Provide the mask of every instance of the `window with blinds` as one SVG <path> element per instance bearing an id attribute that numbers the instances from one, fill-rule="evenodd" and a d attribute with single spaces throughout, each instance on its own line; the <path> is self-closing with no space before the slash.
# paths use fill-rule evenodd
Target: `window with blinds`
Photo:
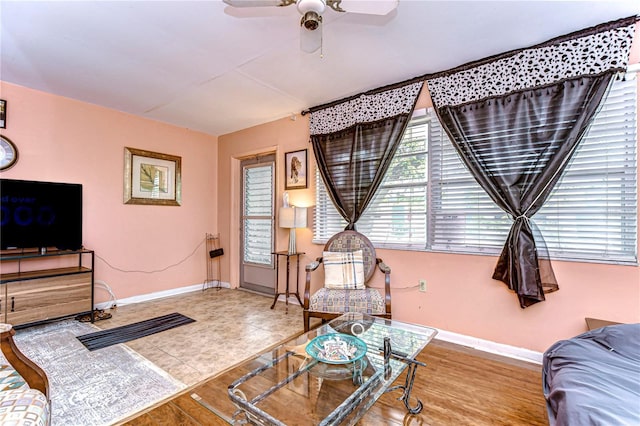
<path id="1" fill-rule="evenodd" d="M 467 170 L 440 124 L 433 109 L 429 109 L 410 123 L 400 148 L 378 194 L 357 225 L 358 230 L 368 236 L 377 247 L 416 249 L 446 252 L 500 254 L 511 224 L 511 217 L 496 206 Z M 544 206 L 532 219 L 540 229 L 552 258 L 617 263 L 637 263 L 637 88 L 635 80 L 618 80 L 613 83 L 609 94 L 557 185 Z M 346 226 L 328 198 L 321 179 L 316 171 L 316 223 L 314 242 L 322 243 Z"/>
<path id="2" fill-rule="evenodd" d="M 272 265 L 273 239 L 273 191 L 275 187 L 274 180 L 274 166 L 272 162 L 265 164 L 258 164 L 244 167 L 243 172 L 243 222 L 243 260 L 244 264 Z"/>

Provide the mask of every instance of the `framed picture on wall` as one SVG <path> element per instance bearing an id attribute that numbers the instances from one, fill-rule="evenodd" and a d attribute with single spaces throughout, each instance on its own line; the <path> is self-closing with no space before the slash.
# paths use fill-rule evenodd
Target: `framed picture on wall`
<path id="1" fill-rule="evenodd" d="M 6 128 L 6 124 L 7 106 L 7 101 L 5 100 L 0 99 L 0 128 Z"/>
<path id="2" fill-rule="evenodd" d="M 307 149 L 289 152 L 285 153 L 285 190 L 300 189 L 308 188 L 307 175 Z"/>
<path id="3" fill-rule="evenodd" d="M 124 204 L 131 204 L 162 205 L 169 206 L 181 206 L 181 157 L 125 147 L 124 182 Z"/>

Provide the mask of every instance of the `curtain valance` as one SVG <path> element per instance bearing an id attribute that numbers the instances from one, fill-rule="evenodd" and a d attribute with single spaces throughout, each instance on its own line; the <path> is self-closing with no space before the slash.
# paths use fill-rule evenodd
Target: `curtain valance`
<path id="1" fill-rule="evenodd" d="M 610 71 L 625 71 L 635 28 L 636 17 L 630 17 L 613 23 L 603 24 L 604 30 L 592 33 L 596 29 L 584 30 L 587 34 L 576 33 L 576 38 L 565 39 L 554 44 L 544 44 L 531 48 L 519 50 L 506 57 L 501 55 L 500 59 L 457 70 L 442 73 L 437 77 L 428 79 L 429 92 L 435 106 L 439 107 L 462 104 L 544 86 L 563 80 L 589 75 L 597 75 Z"/>
<path id="2" fill-rule="evenodd" d="M 358 124 L 374 122 L 403 114 L 411 114 L 423 85 L 422 81 L 370 94 L 364 94 L 341 103 L 317 110 L 311 112 L 310 123 L 310 135 L 327 134 L 343 130 Z"/>

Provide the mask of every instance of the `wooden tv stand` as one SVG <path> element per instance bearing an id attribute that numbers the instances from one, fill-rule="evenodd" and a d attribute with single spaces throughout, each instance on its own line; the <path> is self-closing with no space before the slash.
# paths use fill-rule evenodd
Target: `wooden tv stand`
<path id="1" fill-rule="evenodd" d="M 93 318 L 94 294 L 94 251 L 83 249 L 74 251 L 66 250 L 23 250 L 3 250 L 0 254 L 0 322 L 17 326 L 42 322 L 73 316 L 82 313 L 91 313 Z"/>

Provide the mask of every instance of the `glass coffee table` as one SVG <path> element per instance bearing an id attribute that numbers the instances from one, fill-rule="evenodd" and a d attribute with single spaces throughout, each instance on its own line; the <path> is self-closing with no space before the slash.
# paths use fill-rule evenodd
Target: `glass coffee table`
<path id="1" fill-rule="evenodd" d="M 354 425 L 385 392 L 397 391 L 408 412 L 416 415 L 423 409 L 420 400 L 411 401 L 411 394 L 417 367 L 426 365 L 416 360 L 417 356 L 434 337 L 437 333 L 436 329 L 360 314 L 349 313 L 341 316 L 319 327 L 254 357 L 226 374 L 234 379 L 228 386 L 228 395 L 235 411 L 228 422 L 236 424 L 278 425 L 307 424 L 330 425 Z M 219 411 L 194 394 L 194 399 L 224 418 Z M 335 347 L 344 358 L 334 358 Z M 404 380 L 394 383 L 404 373 Z M 343 354 L 345 347 L 348 355 Z"/>

